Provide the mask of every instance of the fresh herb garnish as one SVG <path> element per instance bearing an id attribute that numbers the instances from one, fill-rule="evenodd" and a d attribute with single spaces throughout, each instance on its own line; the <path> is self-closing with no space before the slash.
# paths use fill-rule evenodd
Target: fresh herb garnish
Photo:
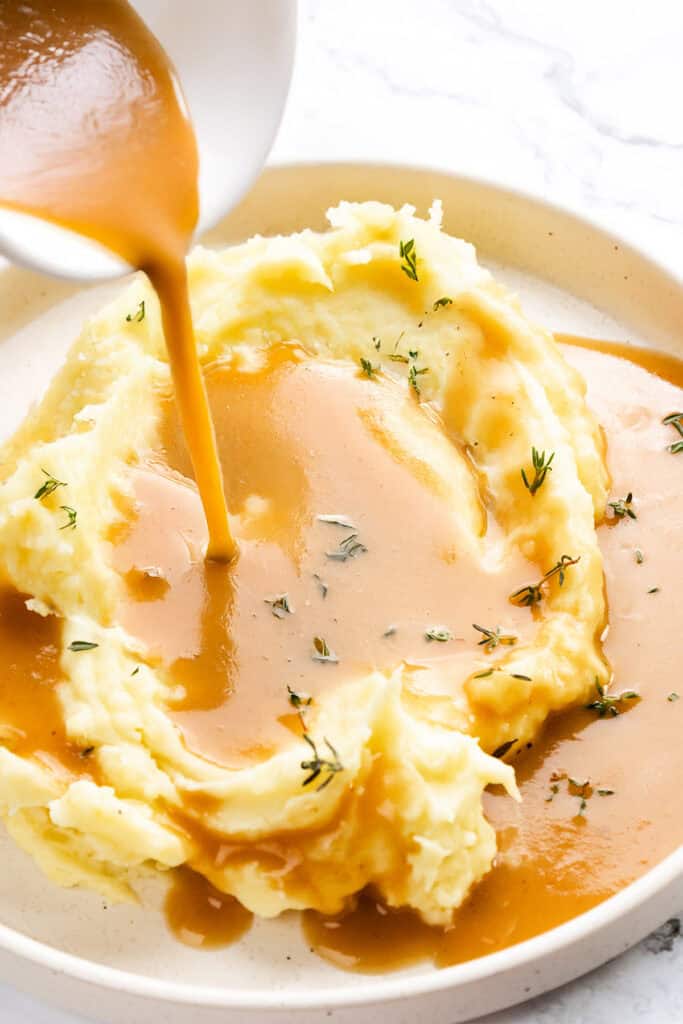
<path id="1" fill-rule="evenodd" d="M 495 670 L 492 666 L 491 668 L 485 670 L 478 673 L 474 674 L 473 678 L 478 679 L 485 678 L 491 676 Z"/>
<path id="2" fill-rule="evenodd" d="M 379 370 L 379 366 L 373 366 L 370 360 L 364 357 L 360 357 L 359 361 L 364 375 L 370 378 Z"/>
<path id="3" fill-rule="evenodd" d="M 436 300 L 433 304 L 433 311 L 436 311 L 440 308 L 442 308 L 452 304 L 453 300 L 449 297 L 444 296 Z"/>
<path id="4" fill-rule="evenodd" d="M 293 614 L 294 609 L 291 606 L 289 602 L 288 595 L 285 593 L 273 598 L 268 598 L 264 599 L 265 603 L 270 604 L 272 613 L 275 617 L 282 619 L 288 614 Z"/>
<path id="5" fill-rule="evenodd" d="M 131 677 L 136 675 L 138 674 L 140 670 L 140 666 L 138 664 L 131 673 Z"/>
<path id="6" fill-rule="evenodd" d="M 552 802 L 554 798 L 558 793 L 560 788 L 558 783 L 555 782 L 550 784 L 550 794 L 545 797 L 545 802 Z"/>
<path id="7" fill-rule="evenodd" d="M 637 564 L 642 564 L 644 560 L 644 556 L 642 550 L 638 549 L 635 549 L 635 559 Z"/>
<path id="8" fill-rule="evenodd" d="M 482 639 L 478 641 L 478 645 L 484 647 L 485 651 L 490 652 L 499 645 L 508 646 L 515 644 L 517 640 L 517 636 L 510 634 L 502 634 L 498 625 L 494 631 L 473 623 L 473 628 L 482 634 Z"/>
<path id="9" fill-rule="evenodd" d="M 608 693 L 605 687 L 596 676 L 595 679 L 595 686 L 597 693 L 597 697 L 594 701 L 584 706 L 588 710 L 592 710 L 597 711 L 599 717 L 601 718 L 607 715 L 616 716 L 623 711 L 623 706 L 625 702 L 640 699 L 640 695 L 635 691 L 630 690 L 617 694 L 612 695 Z"/>
<path id="10" fill-rule="evenodd" d="M 328 559 L 345 562 L 350 559 L 354 558 L 363 553 L 367 552 L 366 546 L 359 541 L 357 533 L 352 533 L 339 543 L 339 548 L 335 551 L 325 553 Z"/>
<path id="11" fill-rule="evenodd" d="M 662 421 L 663 425 L 671 425 L 683 439 L 683 412 L 675 412 L 664 417 Z M 683 440 L 679 440 L 667 446 L 667 450 L 674 454 L 683 452 Z"/>
<path id="12" fill-rule="evenodd" d="M 661 587 L 655 586 L 647 590 L 648 595 L 649 594 L 654 594 L 659 592 Z"/>
<path id="13" fill-rule="evenodd" d="M 527 681 L 532 681 L 532 678 L 527 675 L 519 673 L 510 673 L 511 678 Z"/>
<path id="14" fill-rule="evenodd" d="M 325 639 L 316 635 L 313 639 L 314 652 L 312 655 L 312 660 L 320 662 L 337 663 L 339 660 L 335 653 L 330 649 Z"/>
<path id="15" fill-rule="evenodd" d="M 326 597 L 329 589 L 328 585 L 323 581 L 319 574 L 315 573 L 314 572 L 313 577 L 316 581 L 323 599 Z"/>
<path id="16" fill-rule="evenodd" d="M 299 694 L 288 685 L 287 686 L 289 704 L 295 709 L 302 727 L 303 733 L 306 734 L 305 712 L 311 705 L 313 701 L 312 696 Z"/>
<path id="17" fill-rule="evenodd" d="M 381 340 L 379 337 L 373 336 L 372 340 L 374 347 L 376 351 L 380 351 L 381 345 Z"/>
<path id="18" fill-rule="evenodd" d="M 558 576 L 559 585 L 563 586 L 565 580 L 567 568 L 578 563 L 581 556 L 573 557 L 564 554 L 559 561 L 550 569 L 546 572 L 538 583 L 527 585 L 512 593 L 509 597 L 510 602 L 516 605 L 524 607 L 532 607 L 541 601 L 543 594 L 543 588 L 554 576 Z"/>
<path id="19" fill-rule="evenodd" d="M 321 757 L 318 751 L 316 743 L 308 733 L 304 733 L 303 739 L 307 742 L 313 753 L 312 759 L 301 762 L 301 768 L 309 773 L 302 783 L 304 787 L 318 779 L 322 773 L 327 772 L 327 776 L 315 790 L 319 792 L 331 782 L 334 775 L 344 770 L 336 750 L 327 738 L 322 738 L 331 756 L 330 758 Z"/>
<path id="20" fill-rule="evenodd" d="M 59 508 L 67 514 L 67 522 L 59 528 L 60 530 L 75 529 L 77 525 L 77 511 L 69 506 L 63 505 Z"/>
<path id="21" fill-rule="evenodd" d="M 334 775 L 344 770 L 336 750 L 328 739 L 324 737 L 324 742 L 329 750 L 330 758 L 320 756 L 315 742 L 308 732 L 305 715 L 314 701 L 310 695 L 298 693 L 287 684 L 288 699 L 290 704 L 295 710 L 303 731 L 303 738 L 313 752 L 313 759 L 301 761 L 300 766 L 305 772 L 309 773 L 302 783 L 303 787 L 308 786 L 326 772 L 327 776 L 317 788 L 318 792 L 323 789 L 331 782 Z"/>
<path id="22" fill-rule="evenodd" d="M 392 624 L 383 632 L 382 637 L 386 638 L 390 637 L 396 634 L 397 630 L 396 626 Z"/>
<path id="23" fill-rule="evenodd" d="M 400 240 L 399 250 L 401 261 L 401 269 L 410 279 L 416 282 L 419 280 L 416 267 L 417 255 L 414 239 L 406 241 Z"/>
<path id="24" fill-rule="evenodd" d="M 531 452 L 532 464 L 534 471 L 534 478 L 530 483 L 524 468 L 520 470 L 522 479 L 525 486 L 533 497 L 544 483 L 547 473 L 552 470 L 552 463 L 555 455 L 554 451 L 550 453 L 547 459 L 545 451 L 540 451 L 532 446 Z"/>
<path id="25" fill-rule="evenodd" d="M 498 747 L 493 752 L 492 756 L 496 758 L 501 758 L 505 756 L 510 750 L 518 741 L 516 738 L 505 742 Z"/>
<path id="26" fill-rule="evenodd" d="M 127 322 L 142 322 L 145 317 L 145 300 L 142 300 L 139 304 L 135 313 L 131 313 L 127 314 L 125 318 Z"/>
<path id="27" fill-rule="evenodd" d="M 603 797 L 613 795 L 615 794 L 615 790 L 608 788 L 598 788 L 596 791 L 599 796 Z"/>
<path id="28" fill-rule="evenodd" d="M 53 476 L 46 470 L 41 467 L 41 471 L 46 477 L 46 479 L 36 492 L 33 497 L 38 500 L 48 496 L 54 492 L 57 488 L 67 486 L 67 483 L 59 480 Z"/>
<path id="29" fill-rule="evenodd" d="M 618 499 L 607 503 L 607 507 L 612 509 L 612 517 L 615 519 L 622 519 L 626 517 L 636 520 L 638 516 L 632 507 L 633 494 L 629 492 L 625 499 Z"/>
<path id="30" fill-rule="evenodd" d="M 675 691 L 673 691 L 667 695 L 667 700 L 672 703 L 678 701 L 680 698 L 679 694 Z"/>
<path id="31" fill-rule="evenodd" d="M 409 366 L 408 377 L 409 385 L 418 397 L 421 393 L 421 390 L 418 377 L 429 372 L 429 368 L 427 367 L 418 368 L 414 362 Z"/>
<path id="32" fill-rule="evenodd" d="M 348 529 L 355 530 L 356 528 L 354 523 L 347 516 L 338 514 L 323 514 L 315 516 L 317 520 L 324 523 L 335 525 Z"/>
<path id="33" fill-rule="evenodd" d="M 77 652 L 88 651 L 97 648 L 100 644 L 93 642 L 76 640 L 71 642 L 68 646 L 68 650 L 72 652 Z"/>
<path id="34" fill-rule="evenodd" d="M 583 816 L 587 807 L 587 801 L 592 794 L 592 790 L 589 779 L 583 780 L 579 780 L 569 777 L 568 780 L 568 787 L 570 794 L 579 798 L 579 804 L 578 815 Z M 572 792 L 572 788 L 578 791 L 579 792 Z"/>
<path id="35" fill-rule="evenodd" d="M 88 758 L 94 751 L 95 747 L 92 745 L 85 748 L 80 751 L 80 757 L 86 759 L 84 758 Z"/>
<path id="36" fill-rule="evenodd" d="M 391 353 L 388 357 L 390 361 L 395 362 L 399 362 L 404 364 L 408 364 L 410 360 L 407 356 L 400 353 Z"/>
<path id="37" fill-rule="evenodd" d="M 425 638 L 429 641 L 446 642 L 452 639 L 452 634 L 449 629 L 443 626 L 434 626 L 426 630 L 424 634 Z"/>

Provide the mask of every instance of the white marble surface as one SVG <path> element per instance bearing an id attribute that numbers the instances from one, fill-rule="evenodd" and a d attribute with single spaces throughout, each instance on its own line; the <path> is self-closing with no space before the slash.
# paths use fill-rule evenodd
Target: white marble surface
<path id="1" fill-rule="evenodd" d="M 625 4 L 618 0 L 369 0 L 301 0 L 301 26 L 297 65 L 288 109 L 271 159 L 371 159 L 418 163 L 450 168 L 522 187 L 574 207 L 610 225 L 668 263 L 683 270 L 683 120 L 680 101 L 683 94 L 683 6 L 676 0 L 651 0 L 646 4 Z M 649 1024 L 676 1024 L 683 1021 L 683 938 L 648 942 L 577 982 L 526 1005 L 488 1018 L 486 1024 Z M 0 1024 L 81 1024 L 75 1017 L 51 1010 L 0 986 Z"/>

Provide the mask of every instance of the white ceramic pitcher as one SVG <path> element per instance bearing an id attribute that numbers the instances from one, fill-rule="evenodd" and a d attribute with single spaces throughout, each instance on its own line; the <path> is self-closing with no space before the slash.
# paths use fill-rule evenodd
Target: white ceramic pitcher
<path id="1" fill-rule="evenodd" d="M 238 201 L 262 168 L 281 119 L 290 80 L 296 37 L 296 0 L 134 0 L 133 4 L 165 48 L 178 71 L 195 126 L 200 158 L 199 188 L 200 210 L 198 233 L 217 223 Z M 0 209 L 0 252 L 10 260 L 50 274 L 87 281 L 116 277 L 132 269 L 108 250 L 81 236 L 22 213 Z"/>

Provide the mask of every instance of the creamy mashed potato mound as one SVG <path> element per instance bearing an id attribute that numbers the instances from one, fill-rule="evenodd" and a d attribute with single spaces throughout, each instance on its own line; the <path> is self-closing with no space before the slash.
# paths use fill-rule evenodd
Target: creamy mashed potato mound
<path id="1" fill-rule="evenodd" d="M 291 907 L 339 911 L 353 894 L 372 882 L 388 905 L 414 907 L 427 922 L 444 925 L 475 883 L 490 869 L 496 851 L 494 832 L 482 813 L 482 791 L 493 782 L 516 794 L 513 770 L 497 752 L 532 741 L 550 713 L 587 700 L 597 678 L 608 678 L 599 642 L 605 619 L 602 564 L 594 527 L 605 506 L 608 482 L 600 429 L 585 404 L 583 380 L 565 363 L 550 333 L 527 321 L 515 298 L 478 264 L 472 247 L 441 232 L 438 203 L 426 221 L 378 203 L 342 204 L 329 212 L 330 231 L 253 240 L 221 252 L 196 249 L 189 262 L 194 323 L 203 364 L 260 349 L 292 341 L 311 354 L 357 363 L 361 356 L 395 376 L 406 370 L 373 345 L 373 337 L 393 339 L 420 320 L 421 402 L 433 403 L 462 447 L 457 516 L 484 562 L 487 542 L 481 531 L 481 496 L 499 526 L 498 549 L 520 551 L 544 573 L 565 554 L 581 559 L 567 571 L 563 585 L 549 584 L 530 641 L 498 651 L 495 663 L 482 652 L 478 670 L 461 679 L 434 679 L 405 665 L 344 682 L 324 694 L 311 711 L 310 733 L 318 738 L 333 734 L 343 768 L 322 791 L 302 787 L 301 763 L 311 752 L 300 738 L 259 763 L 236 769 L 223 768 L 190 751 L 166 707 L 170 681 L 115 620 L 124 582 L 112 566 L 106 537 L 130 498 L 129 465 L 157 442 L 160 391 L 168 387 L 169 373 L 156 298 L 143 275 L 87 325 L 47 394 L 1 453 L 0 556 L 8 582 L 30 598 L 31 609 L 63 622 L 59 699 L 69 740 L 90 752 L 93 777 L 74 777 L 45 758 L 16 756 L 10 744 L 0 747 L 0 812 L 13 837 L 57 884 L 89 886 L 112 899 L 131 898 L 139 873 L 189 863 L 256 913 L 269 917 Z M 534 445 L 556 452 L 548 482 L 531 498 L 519 475 Z M 63 530 L 62 495 L 34 500 L 44 470 L 68 483 L 68 504 L 78 510 L 77 529 Z M 240 857 L 206 856 L 191 825 L 193 819 L 240 849 Z M 284 838 L 297 853 L 291 870 L 274 869 L 261 852 L 270 839 Z M 418 281 L 402 272 L 398 243 L 414 238 Z M 99 645 L 85 654 L 68 648 L 83 637 Z M 144 299 L 146 314 L 141 322 L 125 319 Z"/>

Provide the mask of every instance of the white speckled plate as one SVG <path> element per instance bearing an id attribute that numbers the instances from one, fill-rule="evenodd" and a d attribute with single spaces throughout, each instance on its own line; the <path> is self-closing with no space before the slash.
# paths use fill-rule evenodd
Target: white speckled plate
<path id="1" fill-rule="evenodd" d="M 307 952 L 295 916 L 257 924 L 237 946 L 211 953 L 195 952 L 171 939 L 157 910 L 161 888 L 154 883 L 145 894 L 146 906 L 106 908 L 90 893 L 57 890 L 45 881 L 30 861 L 5 837 L 0 839 L 3 870 L 0 875 L 0 976 L 36 995 L 99 1020 L 142 1024 L 197 1024 L 208 1022 L 258 1024 L 336 1021 L 411 1024 L 420 1016 L 434 1024 L 455 1024 L 523 999 L 567 981 L 634 944 L 683 902 L 683 850 L 678 851 L 620 894 L 582 916 L 542 936 L 486 958 L 439 971 L 428 965 L 381 977 L 341 973 Z M 239 208 L 206 239 L 212 245 L 240 240 L 256 232 L 268 234 L 324 225 L 324 209 L 342 199 L 381 199 L 397 204 L 412 202 L 423 214 L 435 196 L 444 201 L 446 230 L 475 242 L 482 258 L 518 290 L 531 314 L 556 330 L 634 341 L 683 355 L 683 284 L 641 253 L 602 230 L 565 211 L 484 182 L 431 171 L 390 166 L 304 165 L 269 169 Z M 83 291 L 6 266 L 0 273 L 0 436 L 7 436 L 43 390 L 85 317 L 122 283 Z"/>

